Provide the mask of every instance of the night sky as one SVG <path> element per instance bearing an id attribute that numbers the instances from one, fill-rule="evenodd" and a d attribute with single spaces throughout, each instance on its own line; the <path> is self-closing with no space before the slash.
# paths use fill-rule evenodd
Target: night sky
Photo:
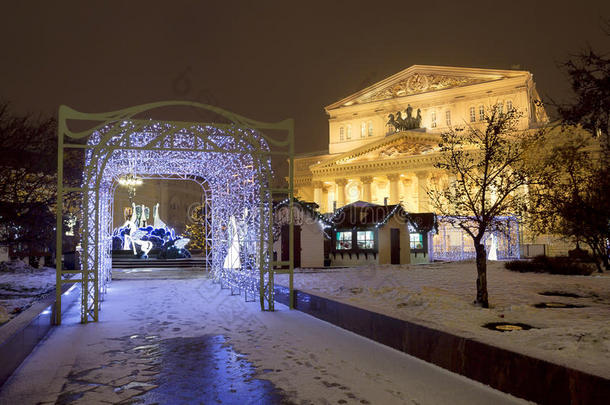
<path id="1" fill-rule="evenodd" d="M 542 96 L 565 99 L 570 93 L 558 63 L 589 44 L 599 51 L 609 51 L 609 37 L 603 33 L 602 18 L 610 18 L 610 2 L 601 0 L 567 1 L 409 1 L 391 2 L 377 1 L 295 2 L 291 1 L 213 2 L 150 1 L 100 2 L 81 2 L 3 2 L 0 15 L 0 98 L 12 102 L 16 112 L 55 114 L 59 104 L 65 104 L 84 112 L 102 112 L 159 100 L 186 99 L 213 104 L 260 121 L 296 120 L 297 152 L 308 152 L 327 149 L 327 120 L 323 107 L 414 64 L 425 64 L 508 69 L 515 65 L 532 72 Z"/>

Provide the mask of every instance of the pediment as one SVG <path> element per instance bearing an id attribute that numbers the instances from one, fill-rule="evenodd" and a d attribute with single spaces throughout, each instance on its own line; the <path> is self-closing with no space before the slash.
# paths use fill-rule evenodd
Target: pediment
<path id="1" fill-rule="evenodd" d="M 439 90 L 464 86 L 469 85 L 482 83 L 488 80 L 463 76 L 456 76 L 436 74 L 414 73 L 391 85 L 375 91 L 357 99 L 355 103 L 365 103 L 369 102 L 389 99 Z"/>
<path id="2" fill-rule="evenodd" d="M 334 158 L 310 167 L 313 170 L 352 164 L 356 163 L 403 158 L 431 153 L 438 150 L 439 136 L 435 134 L 431 134 L 419 131 L 406 131 L 388 136 L 378 141 L 363 146 L 342 154 Z"/>
<path id="3" fill-rule="evenodd" d="M 361 104 L 404 97 L 419 94 L 495 81 L 517 76 L 528 75 L 528 72 L 490 69 L 479 69 L 433 66 L 414 65 L 392 76 L 335 103 L 326 107 L 327 110 L 355 104 Z"/>

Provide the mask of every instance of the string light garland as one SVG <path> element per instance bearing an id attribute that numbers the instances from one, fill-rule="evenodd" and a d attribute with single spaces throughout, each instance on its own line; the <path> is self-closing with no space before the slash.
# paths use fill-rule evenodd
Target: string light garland
<path id="1" fill-rule="evenodd" d="M 472 239 L 465 231 L 453 224 L 455 217 L 447 216 L 438 216 L 438 226 L 435 231 L 431 236 L 432 247 L 430 250 L 430 260 L 459 261 L 473 259 L 476 255 Z M 503 216 L 495 219 L 489 231 L 484 234 L 482 242 L 486 247 L 486 250 L 489 255 L 491 247 L 495 247 L 495 259 L 499 260 L 520 259 L 519 228 L 519 223 L 517 218 L 513 216 Z"/>
<path id="2" fill-rule="evenodd" d="M 84 236 L 82 258 L 83 269 L 96 270 L 84 272 L 91 281 L 97 279 L 97 284 L 91 283 L 87 295 L 90 309 L 97 288 L 102 298 L 111 279 L 112 223 L 114 189 L 122 183 L 132 187 L 146 178 L 166 178 L 170 175 L 193 178 L 206 186 L 211 214 L 211 228 L 212 248 L 210 272 L 214 280 L 235 293 L 243 294 L 248 301 L 259 295 L 261 267 L 269 268 L 270 255 L 273 241 L 265 240 L 266 230 L 272 228 L 270 223 L 271 197 L 268 188 L 272 174 L 269 148 L 263 137 L 254 130 L 231 126 L 221 127 L 193 124 L 178 126 L 167 122 L 145 121 L 123 121 L 92 132 L 87 144 L 97 146 L 87 150 L 83 186 L 87 191 L 82 206 Z M 229 252 L 239 255 L 238 266 L 226 265 Z M 92 229 L 95 224 L 99 224 L 99 229 Z"/>

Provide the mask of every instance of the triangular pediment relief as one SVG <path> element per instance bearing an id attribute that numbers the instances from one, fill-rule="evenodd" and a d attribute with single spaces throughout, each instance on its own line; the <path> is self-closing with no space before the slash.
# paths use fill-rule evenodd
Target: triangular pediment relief
<path id="1" fill-rule="evenodd" d="M 356 163 L 392 159 L 398 159 L 411 156 L 422 155 L 437 151 L 440 138 L 438 135 L 425 133 L 420 131 L 404 131 L 386 137 L 382 139 L 341 154 L 334 158 L 310 167 L 311 170 L 322 169 Z"/>
<path id="2" fill-rule="evenodd" d="M 355 104 L 362 104 L 448 89 L 473 85 L 519 76 L 528 75 L 528 72 L 490 69 L 479 69 L 435 66 L 414 65 L 390 77 L 326 107 L 327 110 Z"/>
<path id="3" fill-rule="evenodd" d="M 355 103 L 366 103 L 370 102 L 390 99 L 400 97 L 451 88 L 482 83 L 490 80 L 488 79 L 474 78 L 462 76 L 455 76 L 432 74 L 414 73 L 406 78 L 389 86 L 368 94 L 355 100 Z"/>

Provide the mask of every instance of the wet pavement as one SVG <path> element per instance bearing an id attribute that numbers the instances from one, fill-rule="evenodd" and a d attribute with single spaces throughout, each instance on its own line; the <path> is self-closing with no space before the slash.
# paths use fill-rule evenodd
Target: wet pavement
<path id="1" fill-rule="evenodd" d="M 133 403 L 193 404 L 195 399 L 204 404 L 218 403 L 231 404 L 279 404 L 288 402 L 286 396 L 269 381 L 255 378 L 255 369 L 245 356 L 236 352 L 223 335 L 206 335 L 198 337 L 168 339 L 144 348 L 151 361 L 158 362 L 159 373 L 153 381 L 158 387 L 135 399 Z"/>
<path id="2" fill-rule="evenodd" d="M 282 391 L 278 389 L 268 380 L 262 380 L 255 377 L 255 367 L 247 361 L 246 356 L 235 351 L 223 335 L 207 335 L 185 338 L 161 339 L 157 336 L 133 335 L 115 339 L 131 347 L 124 350 L 115 350 L 106 352 L 111 361 L 99 367 L 69 374 L 62 391 L 54 404 L 65 405 L 95 399 L 98 394 L 112 390 L 124 404 L 283 404 L 290 403 Z M 138 368 L 125 376 L 110 380 L 103 377 L 110 375 L 121 375 L 120 370 L 131 369 L 128 358 L 123 355 L 127 353 L 137 355 Z"/>

